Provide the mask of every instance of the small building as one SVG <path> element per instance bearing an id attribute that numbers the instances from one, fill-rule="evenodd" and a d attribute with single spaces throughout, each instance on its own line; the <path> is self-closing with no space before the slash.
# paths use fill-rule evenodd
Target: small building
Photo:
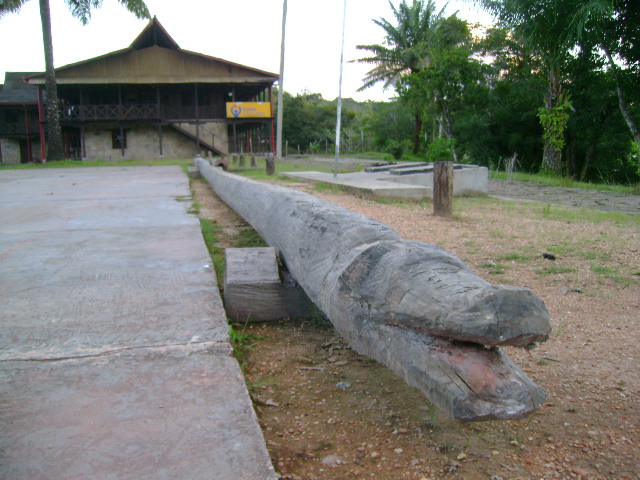
<path id="1" fill-rule="evenodd" d="M 38 115 L 38 91 L 36 86 L 27 84 L 22 80 L 33 72 L 6 72 L 4 84 L 0 86 L 0 160 L 4 163 L 16 163 L 36 161 L 40 160 L 40 125 Z"/>
<path id="2" fill-rule="evenodd" d="M 265 152 L 273 150 L 273 128 L 272 87 L 278 75 L 209 56 L 181 49 L 154 17 L 128 48 L 55 69 L 66 158 L 97 160 L 183 158 L 207 151 L 218 154 L 234 152 Z M 36 106 L 35 117 L 46 121 L 42 98 L 45 81 L 44 72 L 24 76 L 25 86 L 37 89 L 30 90 L 31 110 Z M 32 139 L 31 150 L 36 144 L 43 152 L 21 155 L 23 162 L 44 156 L 40 139 L 46 129 L 36 127 L 38 139 Z M 0 93 L 0 109 L 4 109 Z"/>

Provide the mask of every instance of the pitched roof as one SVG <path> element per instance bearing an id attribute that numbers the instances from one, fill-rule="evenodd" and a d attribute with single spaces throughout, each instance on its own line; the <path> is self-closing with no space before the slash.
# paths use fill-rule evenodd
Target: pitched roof
<path id="1" fill-rule="evenodd" d="M 23 80 L 26 76 L 34 74 L 31 72 L 6 72 L 4 84 L 0 90 L 0 104 L 7 105 L 15 104 L 19 105 L 28 104 L 37 104 L 37 87 L 34 85 L 26 85 Z"/>
<path id="2" fill-rule="evenodd" d="M 129 47 L 87 60 L 56 68 L 56 75 L 58 84 L 74 84 L 78 83 L 95 84 L 136 83 L 140 84 L 167 83 L 272 83 L 277 80 L 278 75 L 218 58 L 181 49 L 164 28 L 155 16 L 136 38 Z M 27 77 L 30 84 L 44 84 L 44 72 Z"/>

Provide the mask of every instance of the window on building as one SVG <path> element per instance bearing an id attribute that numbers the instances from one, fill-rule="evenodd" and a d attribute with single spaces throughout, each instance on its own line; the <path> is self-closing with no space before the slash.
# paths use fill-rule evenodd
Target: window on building
<path id="1" fill-rule="evenodd" d="M 112 130 L 112 149 L 127 149 L 126 134 L 126 129 L 119 130 L 121 129 Z"/>

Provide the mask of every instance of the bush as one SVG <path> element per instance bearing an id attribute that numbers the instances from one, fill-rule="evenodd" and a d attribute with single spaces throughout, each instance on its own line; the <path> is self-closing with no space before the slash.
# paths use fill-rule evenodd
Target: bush
<path id="1" fill-rule="evenodd" d="M 395 160 L 399 160 L 403 158 L 404 153 L 407 148 L 407 142 L 403 141 L 398 141 L 394 139 L 387 140 L 386 150 L 392 155 Z"/>
<path id="2" fill-rule="evenodd" d="M 440 161 L 453 161 L 453 152 L 455 145 L 455 139 L 442 137 L 436 139 L 428 145 L 426 152 L 426 161 L 434 163 Z"/>

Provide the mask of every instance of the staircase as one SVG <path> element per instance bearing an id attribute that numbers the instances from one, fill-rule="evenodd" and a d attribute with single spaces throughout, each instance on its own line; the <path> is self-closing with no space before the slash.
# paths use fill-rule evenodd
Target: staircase
<path id="1" fill-rule="evenodd" d="M 211 130 L 201 125 L 197 128 L 195 124 L 181 123 L 172 122 L 172 123 L 167 124 L 172 128 L 183 135 L 196 142 L 199 142 L 200 148 L 210 151 L 215 154 L 224 155 L 228 153 L 214 145 L 216 138 L 222 143 L 222 139 Z M 197 134 L 198 130 L 199 128 L 199 135 Z M 209 141 L 206 139 L 212 139 Z"/>

